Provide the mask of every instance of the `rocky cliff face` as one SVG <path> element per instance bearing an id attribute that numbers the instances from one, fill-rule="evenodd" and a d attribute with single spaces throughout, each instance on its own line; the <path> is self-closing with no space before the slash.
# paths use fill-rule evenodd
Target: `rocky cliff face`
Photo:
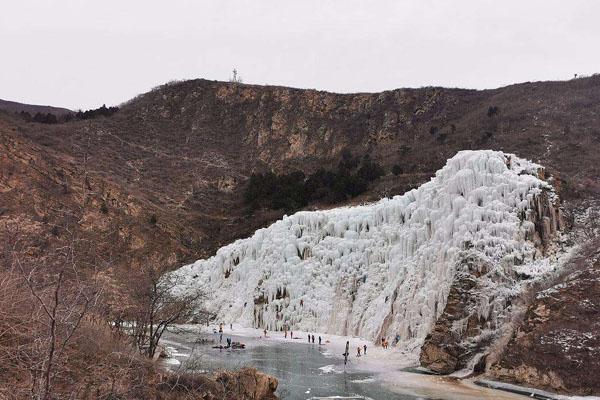
<path id="1" fill-rule="evenodd" d="M 446 306 L 425 341 L 421 350 L 420 361 L 422 365 L 438 373 L 447 374 L 466 368 L 473 369 L 484 372 L 487 348 L 499 338 L 501 327 L 511 320 L 512 302 L 517 298 L 522 296 L 523 292 L 502 293 L 490 296 L 490 289 L 504 286 L 508 282 L 515 285 L 519 282 L 525 282 L 525 286 L 529 285 L 528 280 L 535 278 L 527 272 L 517 270 L 504 276 L 490 273 L 496 268 L 487 258 L 469 256 L 460 260 L 448 296 Z M 528 239 L 534 243 L 538 250 L 540 257 L 555 247 L 554 240 L 564 225 L 558 199 L 554 191 L 544 190 L 533 199 L 531 212 L 520 217 L 527 220 L 535 227 L 528 233 Z M 543 170 L 539 170 L 538 175 L 543 178 L 545 174 Z"/>
<path id="2" fill-rule="evenodd" d="M 597 333 L 600 326 L 600 255 L 598 251 L 600 243 L 597 239 L 584 246 L 565 268 L 563 274 L 551 281 L 544 287 L 534 293 L 533 299 L 529 302 L 524 316 L 511 333 L 508 343 L 489 365 L 489 374 L 498 379 L 538 387 L 543 387 L 553 391 L 586 395 L 600 393 L 600 381 L 598 377 L 600 370 L 600 339 Z"/>

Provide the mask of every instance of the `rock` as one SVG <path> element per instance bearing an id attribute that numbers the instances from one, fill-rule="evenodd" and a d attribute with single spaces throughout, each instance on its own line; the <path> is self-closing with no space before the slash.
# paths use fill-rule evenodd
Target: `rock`
<path id="1" fill-rule="evenodd" d="M 490 326 L 489 315 L 479 315 L 483 301 L 489 301 L 487 297 L 480 296 L 483 290 L 481 277 L 489 272 L 491 267 L 481 259 L 473 257 L 466 257 L 462 262 L 452 284 L 444 310 L 436 322 L 433 329 L 427 336 L 421 350 L 420 361 L 423 366 L 442 374 L 448 374 L 465 367 L 475 354 L 481 351 L 491 342 L 488 336 L 480 336 L 482 330 Z"/>
<path id="2" fill-rule="evenodd" d="M 515 297 L 507 293 L 491 296 L 487 288 L 506 284 L 507 279 L 515 283 L 519 280 L 531 278 L 527 275 L 501 272 L 498 268 L 483 259 L 469 254 L 467 247 L 464 257 L 457 267 L 457 271 L 450 289 L 444 310 L 438 318 L 432 330 L 426 338 L 420 354 L 421 365 L 439 373 L 446 374 L 468 367 L 476 355 L 486 352 L 488 348 L 499 336 L 499 328 L 509 319 L 511 311 L 510 306 Z M 533 211 L 527 217 L 533 228 L 528 238 L 533 242 L 540 253 L 545 254 L 553 242 L 552 240 L 564 226 L 557 197 L 552 198 L 548 191 L 544 190 L 533 199 Z M 539 319 L 548 319 L 550 311 L 539 305 L 532 313 Z M 537 173 L 543 178 L 544 169 Z M 480 370 L 486 368 L 479 366 Z"/>
<path id="3" fill-rule="evenodd" d="M 222 371 L 216 374 L 216 380 L 224 386 L 226 393 L 232 393 L 235 399 L 244 400 L 266 400 L 277 399 L 275 394 L 278 384 L 277 379 L 273 377 L 260 372 L 253 368 L 244 368 L 238 371 Z"/>
<path id="4" fill-rule="evenodd" d="M 435 344 L 431 339 L 422 348 L 420 357 L 420 361 L 422 365 L 438 373 L 445 374 L 449 374 L 455 371 L 458 363 L 458 357 L 452 353 L 451 355 L 449 350 Z"/>
<path id="5" fill-rule="evenodd" d="M 598 395 L 600 391 L 600 340 L 598 334 L 600 327 L 600 251 L 600 240 L 596 240 L 590 247 L 563 268 L 569 272 L 567 276 L 559 277 L 546 288 L 539 291 L 527 309 L 523 320 L 512 335 L 506 347 L 502 349 L 499 359 L 493 362 L 489 369 L 489 373 L 492 377 L 506 382 L 527 385 L 570 394 L 587 395 Z"/>

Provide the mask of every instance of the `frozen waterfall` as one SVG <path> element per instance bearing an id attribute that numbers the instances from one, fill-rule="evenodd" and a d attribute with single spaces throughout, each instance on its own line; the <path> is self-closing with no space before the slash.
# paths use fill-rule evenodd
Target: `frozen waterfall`
<path id="1" fill-rule="evenodd" d="M 255 232 L 252 237 L 237 241 L 220 249 L 215 256 L 183 267 L 173 273 L 179 278 L 178 290 L 199 285 L 211 296 L 207 306 L 225 323 L 235 322 L 250 326 L 280 331 L 285 326 L 295 329 L 344 335 L 356 335 L 375 340 L 382 335 L 401 337 L 400 345 L 408 349 L 419 347 L 444 308 L 457 263 L 465 256 L 474 254 L 497 268 L 489 273 L 512 275 L 511 271 L 539 263 L 543 256 L 536 244 L 539 200 L 542 193 L 549 203 L 555 199 L 552 186 L 541 179 L 543 167 L 512 155 L 494 151 L 460 151 L 427 183 L 402 195 L 384 199 L 372 204 L 321 211 L 296 213 Z M 557 221 L 545 216 L 545 225 L 557 225 Z"/>

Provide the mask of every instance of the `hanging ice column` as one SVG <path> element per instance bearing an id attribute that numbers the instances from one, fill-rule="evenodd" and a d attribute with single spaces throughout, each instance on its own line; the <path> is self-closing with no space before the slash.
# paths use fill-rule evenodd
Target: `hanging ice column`
<path id="1" fill-rule="evenodd" d="M 357 335 L 375 340 L 384 334 L 388 337 L 401 336 L 401 345 L 410 348 L 419 347 L 444 307 L 458 260 L 466 254 L 476 254 L 504 271 L 518 262 L 522 267 L 541 255 L 534 242 L 540 242 L 538 209 L 542 193 L 547 206 L 553 210 L 554 197 L 551 185 L 539 178 L 543 171 L 540 166 L 512 155 L 493 151 L 460 151 L 427 183 L 402 195 L 367 205 L 312 212 L 298 212 L 256 232 L 252 237 L 237 241 L 220 249 L 214 257 L 185 266 L 176 271 L 181 283 L 178 290 L 199 286 L 210 294 L 209 309 L 218 315 L 218 320 L 279 331 L 285 326 L 295 329 L 345 335 Z M 546 230 L 556 230 L 560 220 L 546 213 L 543 217 Z"/>

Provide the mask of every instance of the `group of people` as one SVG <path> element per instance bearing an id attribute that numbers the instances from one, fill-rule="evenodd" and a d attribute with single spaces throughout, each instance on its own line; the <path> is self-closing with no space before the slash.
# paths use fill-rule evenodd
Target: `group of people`
<path id="1" fill-rule="evenodd" d="M 223 335 L 223 323 L 220 323 L 218 332 L 219 334 L 219 343 L 222 343 Z M 226 348 L 231 348 L 232 344 L 232 339 L 228 337 L 229 338 L 226 338 L 227 345 Z M 232 326 L 230 323 L 230 328 L 232 331 Z M 212 331 L 216 333 L 216 331 L 214 330 Z"/>
<path id="2" fill-rule="evenodd" d="M 363 355 L 365 355 L 366 357 L 367 351 L 367 346 L 365 343 L 363 346 Z M 359 345 L 357 348 L 357 357 L 361 357 L 361 348 Z"/>
<path id="3" fill-rule="evenodd" d="M 387 340 L 387 339 L 382 337 L 381 340 L 381 344 L 383 349 L 387 349 L 389 345 L 388 341 Z"/>
<path id="4" fill-rule="evenodd" d="M 366 356 L 367 354 L 367 346 L 365 343 L 362 347 L 360 346 L 357 347 L 357 357 Z M 350 354 L 349 353 L 349 341 L 347 341 L 345 347 L 345 351 L 342 355 L 344 356 L 344 364 L 347 364 L 348 358 Z M 362 350 L 362 355 L 361 353 Z"/>
<path id="5" fill-rule="evenodd" d="M 308 343 L 311 343 L 311 341 L 314 345 L 315 341 L 315 335 L 308 334 Z M 322 340 L 321 336 L 318 336 L 318 344 L 320 345 L 322 344 Z"/>
<path id="6" fill-rule="evenodd" d="M 386 349 L 389 347 L 389 343 L 387 339 L 383 337 L 382 336 L 381 341 L 382 348 Z M 399 334 L 397 334 L 394 339 L 393 344 L 394 346 L 398 344 L 400 342 L 401 338 Z"/>
<path id="7" fill-rule="evenodd" d="M 366 356 L 367 352 L 367 346 L 365 343 L 362 347 L 358 345 L 357 350 L 356 357 Z M 349 355 L 349 340 L 346 343 L 346 350 L 343 354 L 345 361 L 344 363 L 346 364 Z M 387 338 L 383 337 L 381 339 L 381 345 L 383 349 L 388 349 L 389 345 Z M 223 323 L 219 323 L 219 341 L 222 342 L 223 334 Z M 316 339 L 314 334 L 307 334 L 307 338 L 308 342 L 314 344 Z M 400 336 L 397 334 L 392 345 L 396 345 L 400 340 Z M 288 335 L 288 330 L 285 326 L 284 331 L 285 338 L 287 339 Z M 230 338 L 227 338 L 227 347 L 230 347 L 232 343 Z M 321 345 L 322 343 L 322 337 L 318 335 L 318 344 Z M 267 329 L 264 329 L 264 338 L 268 338 L 267 332 L 268 333 Z M 293 331 L 290 330 L 290 338 L 293 339 Z M 232 324 L 230 324 L 230 329 L 233 330 Z"/>

